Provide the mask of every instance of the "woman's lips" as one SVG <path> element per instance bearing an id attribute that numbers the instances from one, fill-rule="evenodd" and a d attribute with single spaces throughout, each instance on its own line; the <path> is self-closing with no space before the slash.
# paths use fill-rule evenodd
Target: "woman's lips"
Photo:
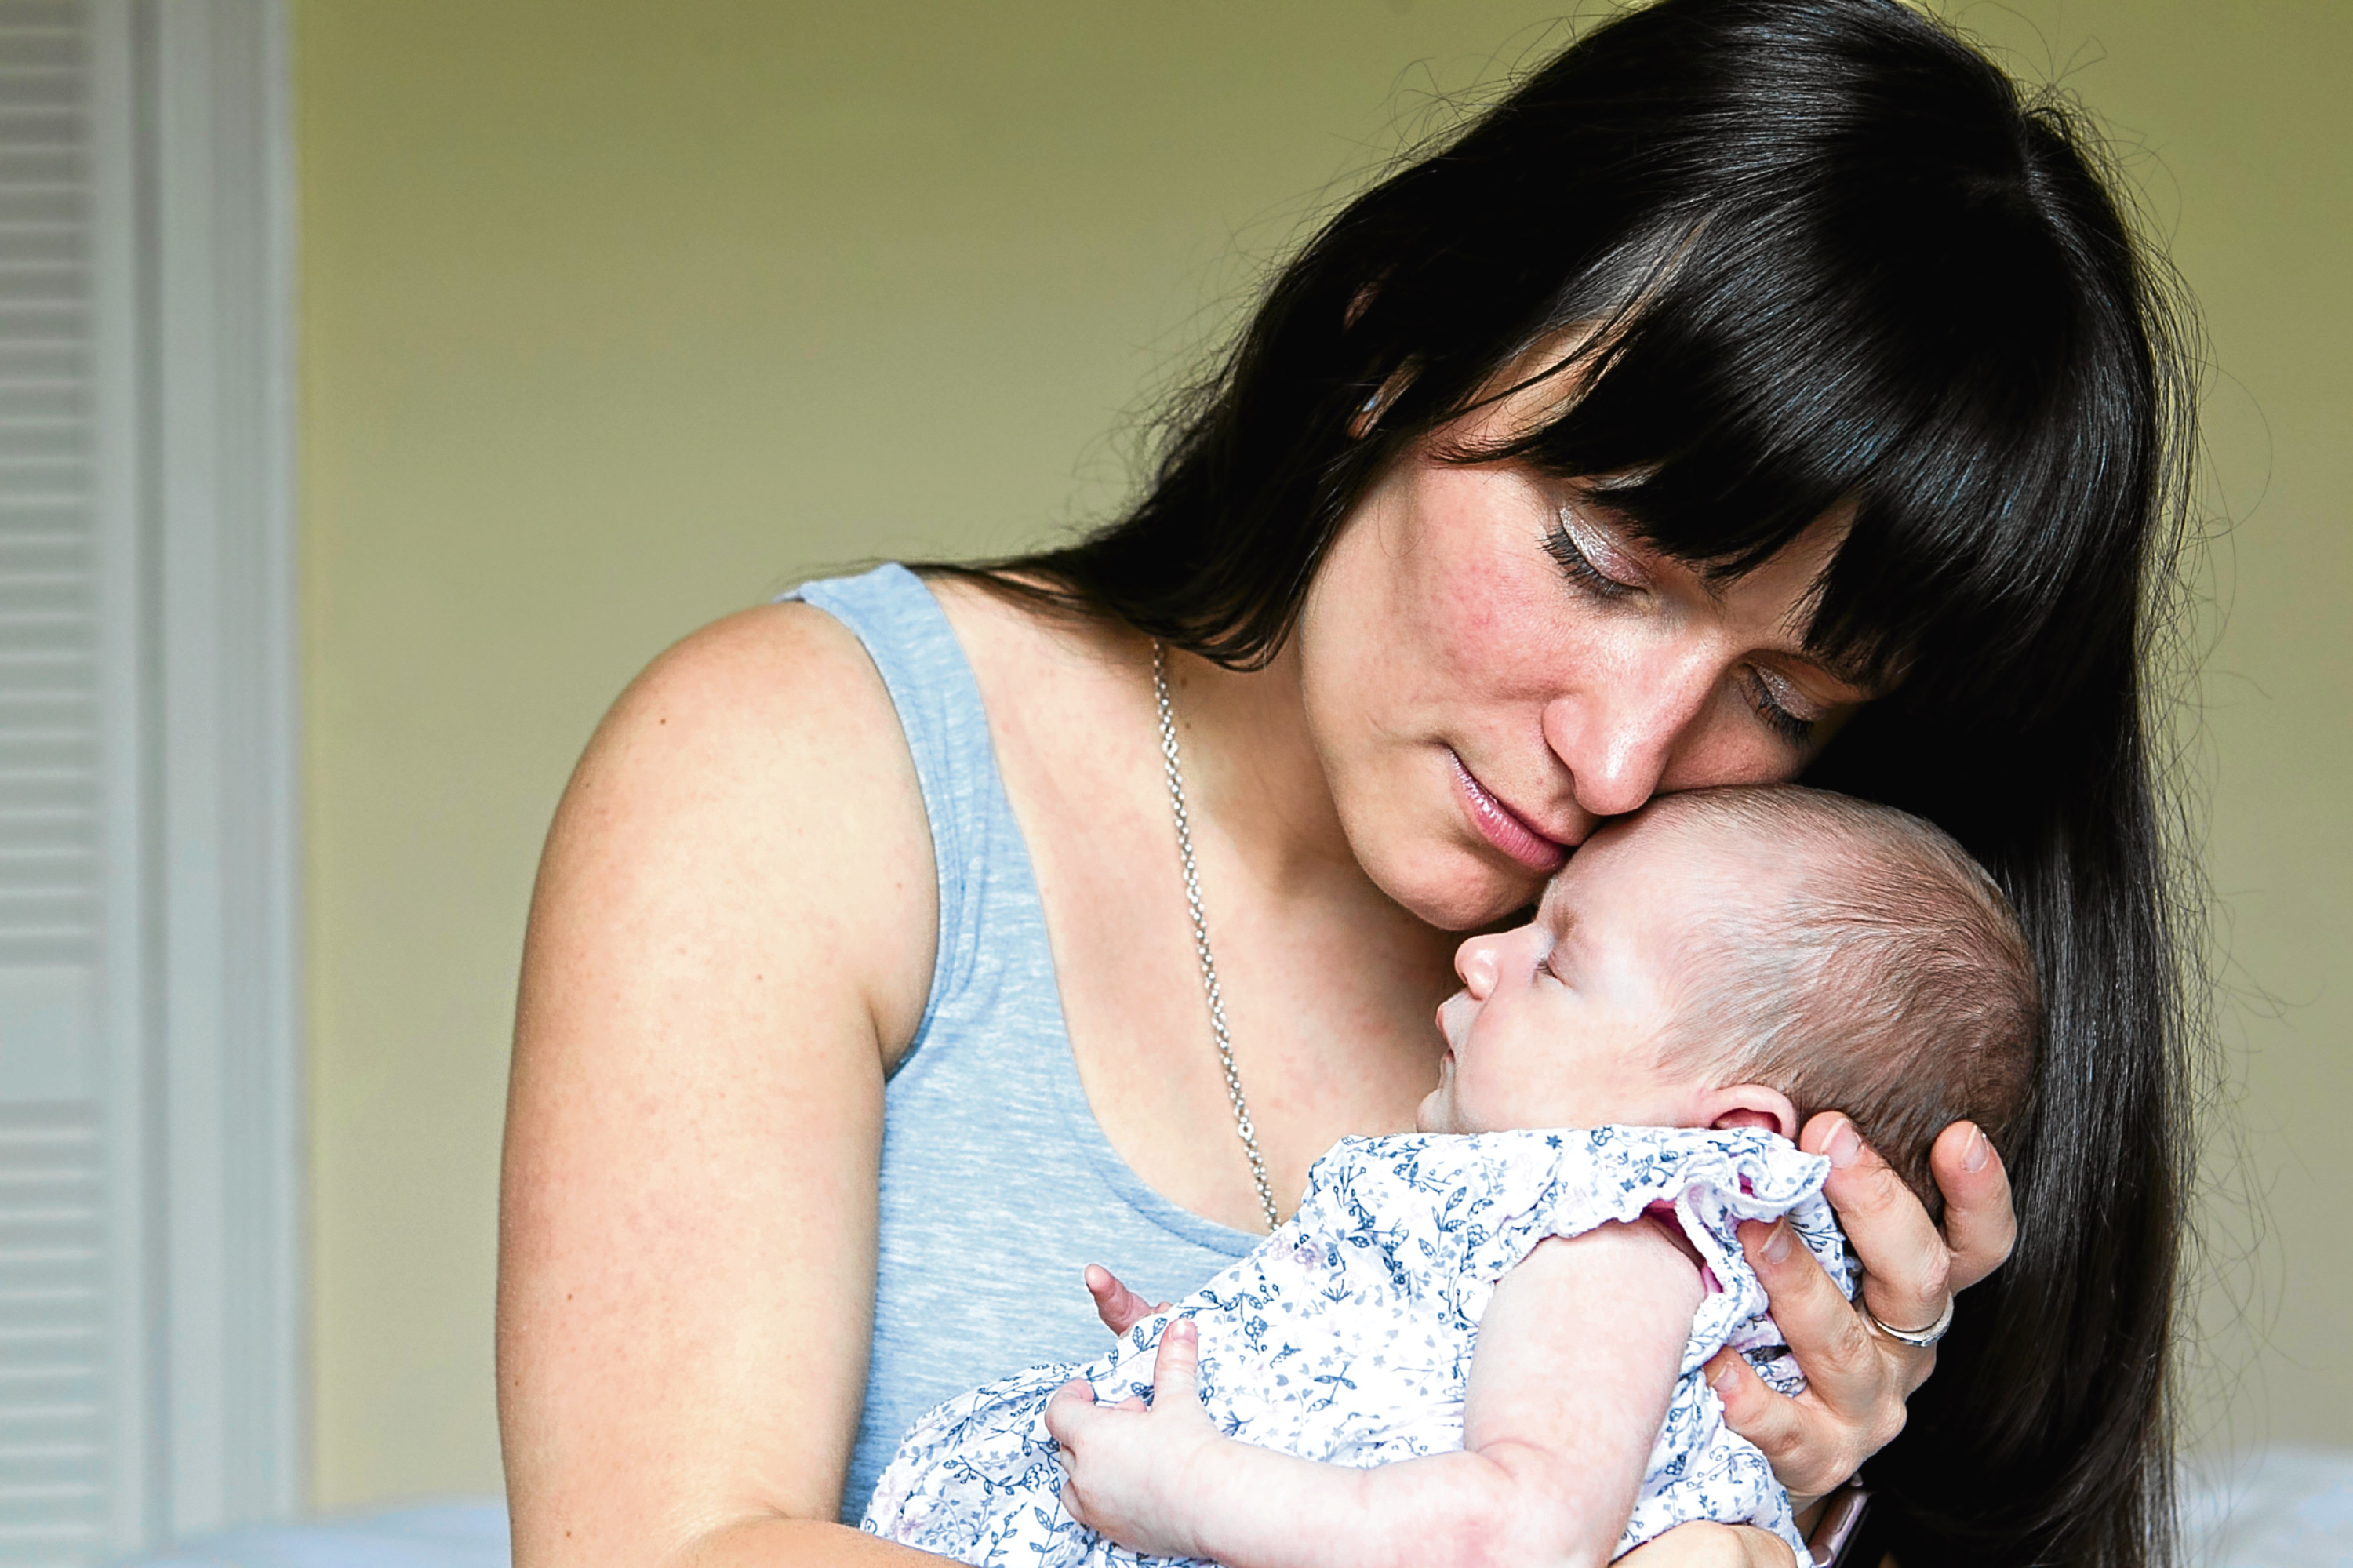
<path id="1" fill-rule="evenodd" d="M 1449 756 L 1455 776 L 1459 796 L 1474 827 L 1488 842 L 1514 861 L 1539 874 L 1549 874 L 1564 864 L 1568 856 L 1568 847 L 1543 835 L 1486 789 L 1450 747 Z"/>

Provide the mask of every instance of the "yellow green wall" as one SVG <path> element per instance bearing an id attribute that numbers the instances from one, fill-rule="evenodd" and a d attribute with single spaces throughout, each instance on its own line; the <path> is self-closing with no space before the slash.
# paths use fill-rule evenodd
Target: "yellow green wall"
<path id="1" fill-rule="evenodd" d="M 1560 35 L 1538 4 L 1197 0 L 1179 6 L 578 0 L 295 0 L 301 265 L 301 423 L 309 912 L 316 1499 L 329 1505 L 498 1484 L 490 1360 L 494 1184 L 512 975 L 538 839 L 573 756 L 617 688 L 667 641 L 819 565 L 885 554 L 981 552 L 1043 537 L 1118 494 L 1140 400 L 1208 340 L 1306 214 L 1431 119 L 1433 90 L 1460 91 Z M 2259 1292 L 2257 1331 L 2219 1334 L 2223 1360 L 2262 1341 L 2225 1435 L 2353 1442 L 2353 1360 L 2339 1321 L 2353 1264 L 2319 1195 L 2351 1185 L 2353 837 L 2344 817 L 2353 764 L 2353 455 L 2344 280 L 2353 276 L 2353 8 L 2288 0 L 2013 0 L 1963 14 L 2052 69 L 2161 158 L 2146 172 L 2212 328 L 2215 467 L 2238 525 L 2221 559 L 2229 614 L 2206 686 L 2205 747 L 2218 777 L 2210 860 L 2227 905 L 2232 1012 L 2255 1179 L 2271 1186 L 2272 1240 L 2232 1276 Z"/>

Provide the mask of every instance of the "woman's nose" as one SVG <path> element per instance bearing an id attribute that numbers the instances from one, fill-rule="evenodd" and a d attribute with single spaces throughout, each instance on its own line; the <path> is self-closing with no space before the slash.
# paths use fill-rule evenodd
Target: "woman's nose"
<path id="1" fill-rule="evenodd" d="M 1484 1001 L 1493 989 L 1499 973 L 1499 962 L 1493 936 L 1482 936 L 1468 939 L 1460 946 L 1455 956 L 1455 968 L 1466 989 L 1474 1000 Z"/>
<path id="2" fill-rule="evenodd" d="M 1587 682 L 1581 691 L 1551 703 L 1543 717 L 1546 741 L 1572 775 L 1575 799 L 1581 809 L 1598 819 L 1619 816 L 1641 808 L 1657 789 L 1682 740 L 1702 714 L 1723 674 L 1712 650 L 1669 645 Z"/>

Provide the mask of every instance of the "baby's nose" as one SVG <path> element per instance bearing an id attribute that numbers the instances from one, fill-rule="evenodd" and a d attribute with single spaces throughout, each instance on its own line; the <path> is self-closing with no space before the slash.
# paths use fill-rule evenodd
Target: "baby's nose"
<path id="1" fill-rule="evenodd" d="M 1498 960 L 1492 936 L 1468 939 L 1458 948 L 1455 963 L 1456 971 L 1472 997 L 1482 1001 L 1493 988 L 1498 975 Z"/>

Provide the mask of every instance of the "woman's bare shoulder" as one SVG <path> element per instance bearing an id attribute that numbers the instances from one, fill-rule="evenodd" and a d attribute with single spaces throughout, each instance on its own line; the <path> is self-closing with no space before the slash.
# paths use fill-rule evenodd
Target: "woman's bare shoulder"
<path id="1" fill-rule="evenodd" d="M 867 989 L 886 1054 L 919 1018 L 930 973 L 937 895 L 920 786 L 888 691 L 857 638 L 831 616 L 806 605 L 785 603 L 742 611 L 699 630 L 656 658 L 613 705 L 574 772 L 550 838 L 539 903 L 576 884 L 607 910 L 649 904 L 665 925 L 690 922 L 725 945 L 818 947 L 859 955 L 845 970 Z"/>
<path id="2" fill-rule="evenodd" d="M 937 899 L 921 792 L 886 690 L 854 637 L 818 610 L 783 606 L 745 611 L 696 633 L 653 662 L 617 701 L 574 772 L 550 835 L 530 916 L 510 1085 L 501 1239 L 500 1392 L 519 1562 L 654 1562 L 674 1552 L 681 1499 L 702 1511 L 829 1520 L 839 1500 L 867 1366 L 885 1074 L 918 1024 L 932 971 Z"/>
<path id="3" fill-rule="evenodd" d="M 778 758 L 818 737 L 829 745 L 904 751 L 888 692 L 857 637 L 838 620 L 808 605 L 785 602 L 735 612 L 694 632 L 657 657 L 616 702 L 592 747 L 653 738 L 644 732 L 679 728 L 675 739 L 708 751 L 702 759 Z"/>

